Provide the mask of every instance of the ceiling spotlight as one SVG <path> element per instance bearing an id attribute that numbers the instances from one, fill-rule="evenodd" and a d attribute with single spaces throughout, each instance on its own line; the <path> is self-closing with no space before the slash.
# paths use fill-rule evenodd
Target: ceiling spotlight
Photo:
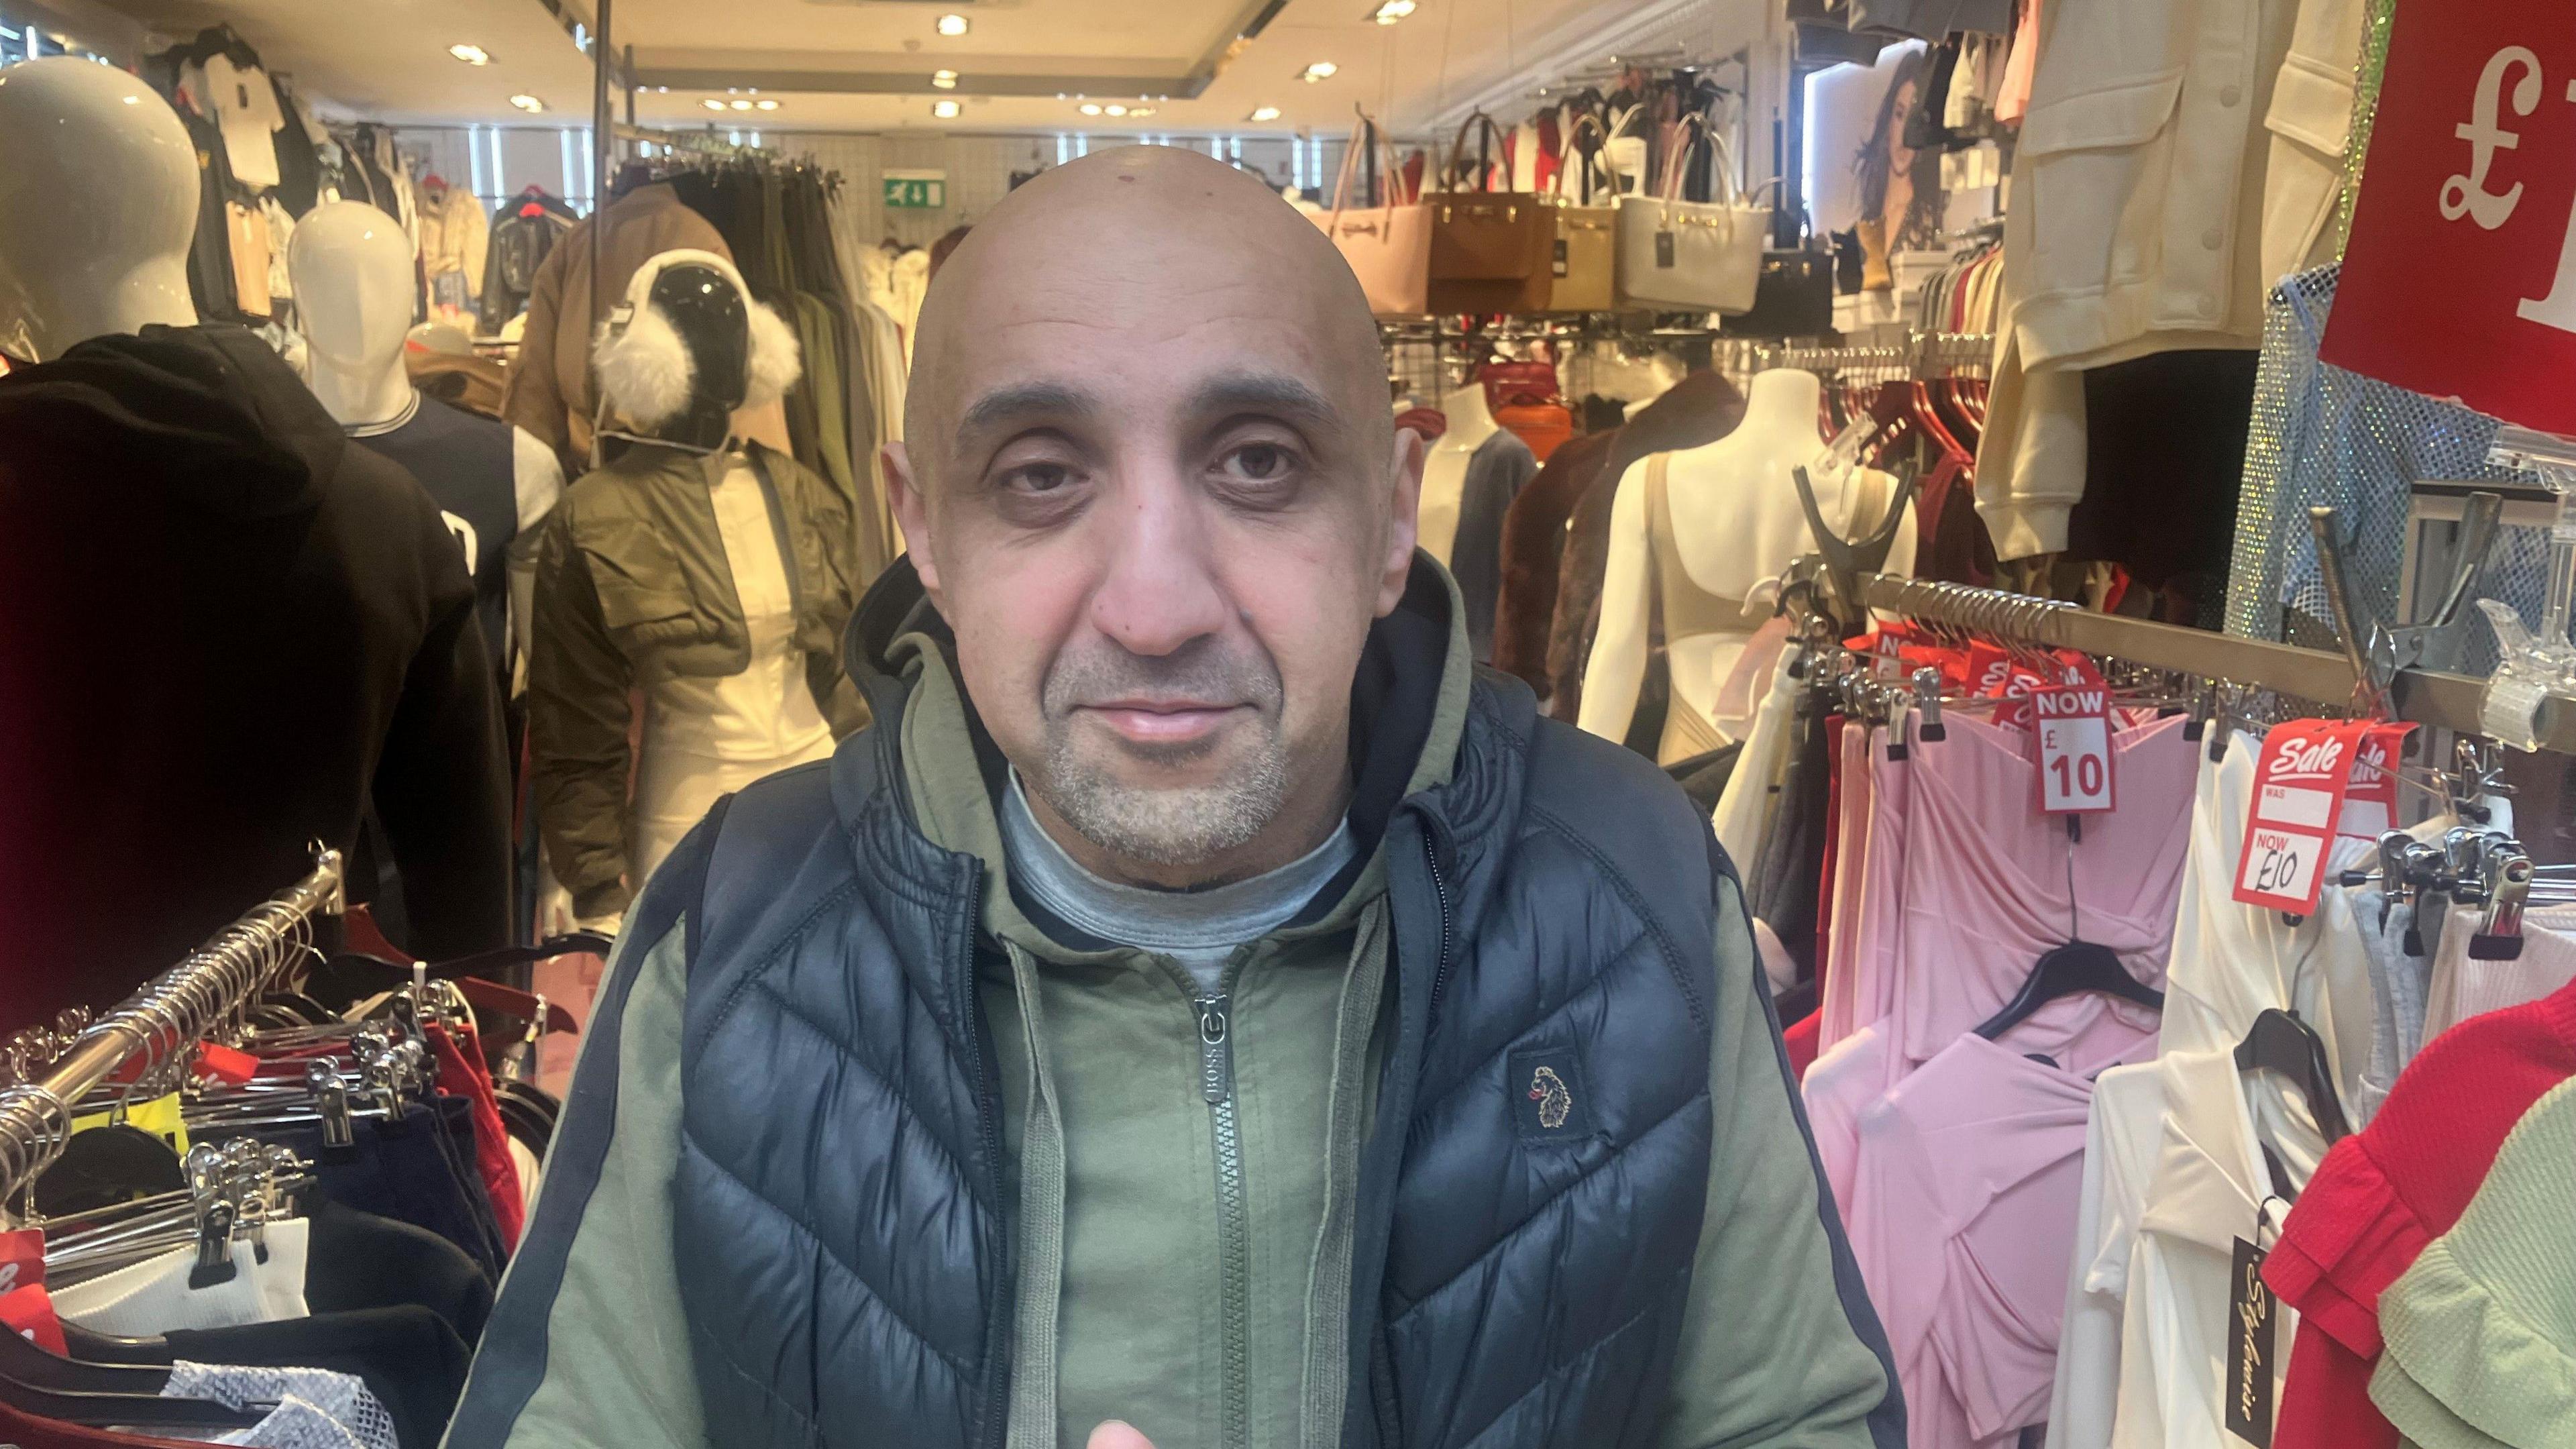
<path id="1" fill-rule="evenodd" d="M 1122 117 L 1128 114 L 1128 109 L 1124 104 L 1112 103 L 1104 108 L 1105 114 L 1111 117 Z"/>
<path id="2" fill-rule="evenodd" d="M 545 104 L 542 100 L 532 95 L 523 93 L 511 96 L 508 101 L 515 107 L 529 113 L 540 113 L 546 109 Z"/>
<path id="3" fill-rule="evenodd" d="M 1280 108 L 1270 105 L 1263 105 L 1256 108 L 1249 113 L 1247 120 L 1254 123 L 1264 123 L 1278 120 L 1281 114 Z"/>
<path id="4" fill-rule="evenodd" d="M 737 111 L 747 111 L 754 108 L 754 102 L 747 99 L 737 98 L 727 103 L 730 109 Z"/>
<path id="5" fill-rule="evenodd" d="M 1130 108 L 1128 114 L 1130 118 L 1143 118 L 1155 114 L 1155 108 L 1151 106 L 1138 106 Z"/>
<path id="6" fill-rule="evenodd" d="M 960 106 L 955 100 L 943 99 L 934 102 L 932 109 L 934 117 L 942 119 L 954 119 L 960 114 Z"/>
<path id="7" fill-rule="evenodd" d="M 765 98 L 756 102 L 756 108 L 763 111 L 776 111 L 781 104 L 777 100 Z"/>
<path id="8" fill-rule="evenodd" d="M 1384 0 L 1373 13 L 1371 18 L 1379 25 L 1391 25 L 1413 14 L 1417 8 L 1417 0 Z"/>
<path id="9" fill-rule="evenodd" d="M 711 111 L 721 112 L 727 109 L 726 103 L 720 100 L 710 98 L 702 101 L 703 107 Z"/>
<path id="10" fill-rule="evenodd" d="M 1079 113 L 1085 116 L 1100 116 L 1103 112 L 1102 106 L 1096 103 L 1084 103 L 1078 107 Z"/>
<path id="11" fill-rule="evenodd" d="M 961 14 L 951 13 L 939 16 L 936 22 L 936 30 L 939 35 L 950 37 L 964 36 L 970 30 L 970 23 L 967 17 Z"/>
<path id="12" fill-rule="evenodd" d="M 1328 60 L 1311 63 L 1301 74 L 1301 78 L 1309 83 L 1319 82 L 1336 74 L 1338 70 L 1337 64 Z"/>
<path id="13" fill-rule="evenodd" d="M 489 64 L 491 58 L 488 52 L 481 47 L 469 44 L 457 44 L 448 48 L 448 52 L 453 58 L 473 66 L 484 66 Z"/>
<path id="14" fill-rule="evenodd" d="M 937 89 L 954 89 L 957 85 L 959 77 L 955 70 L 941 69 L 932 73 L 931 84 Z"/>

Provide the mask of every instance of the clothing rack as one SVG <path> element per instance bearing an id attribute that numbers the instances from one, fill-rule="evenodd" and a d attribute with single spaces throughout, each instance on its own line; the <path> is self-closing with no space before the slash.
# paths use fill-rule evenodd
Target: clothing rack
<path id="1" fill-rule="evenodd" d="M 2346 654 L 2245 638 L 2090 611 L 2073 604 L 1981 588 L 1864 573 L 1857 580 L 1870 607 L 1924 621 L 2201 677 L 2338 707 L 2354 700 L 2361 677 Z M 2451 673 L 2402 667 L 2391 678 L 2388 696 L 2391 713 L 2397 718 L 2466 735 L 2484 735 L 2480 705 L 2487 681 Z M 2541 704 L 2534 727 L 2542 749 L 2576 755 L 2576 697 L 2552 695 Z"/>
<path id="2" fill-rule="evenodd" d="M 344 859 L 338 851 L 316 847 L 313 870 L 234 922 L 82 1032 L 39 1078 L 0 1090 L 0 1203 L 27 1189 L 64 1149 L 78 1104 L 130 1065 L 146 1076 L 177 1059 L 187 1048 L 256 997 L 306 947 L 312 918 L 344 911 Z"/>

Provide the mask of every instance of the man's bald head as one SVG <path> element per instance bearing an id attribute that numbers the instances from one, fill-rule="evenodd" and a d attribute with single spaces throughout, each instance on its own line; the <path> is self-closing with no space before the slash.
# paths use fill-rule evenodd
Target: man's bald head
<path id="1" fill-rule="evenodd" d="M 1132 146 L 1059 167 L 1011 193 L 940 266 L 919 318 L 904 442 L 886 446 L 888 490 L 921 580 L 952 629 L 965 690 L 1053 836 L 1095 873 L 1171 886 L 1231 878 L 1292 860 L 1328 836 L 1348 796 L 1347 744 L 1353 681 L 1372 621 L 1398 607 L 1410 578 L 1422 453 L 1419 438 L 1393 428 L 1377 336 L 1361 286 L 1319 230 L 1252 177 L 1189 151 Z"/>
<path id="2" fill-rule="evenodd" d="M 1058 315 L 1106 328 L 1165 329 L 1202 311 L 1217 311 L 1296 343 L 1349 394 L 1333 401 L 1365 410 L 1380 445 L 1392 436 L 1385 366 L 1370 308 L 1356 277 L 1327 237 L 1259 177 L 1196 152 L 1161 146 L 1129 146 L 1101 152 L 1041 173 L 1011 192 L 960 241 L 933 275 L 918 318 L 904 425 L 914 462 L 933 476 L 919 480 L 936 488 L 943 441 L 972 400 L 958 398 L 959 359 L 1000 322 Z"/>

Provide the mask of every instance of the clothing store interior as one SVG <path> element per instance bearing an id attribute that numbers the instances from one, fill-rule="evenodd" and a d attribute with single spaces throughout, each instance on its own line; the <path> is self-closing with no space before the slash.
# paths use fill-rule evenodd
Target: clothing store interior
<path id="1" fill-rule="evenodd" d="M 0 851 L 0 1440 L 33 1449 L 197 1441 L 307 1449 L 437 1449 L 534 1206 L 623 913 L 716 802 L 867 727 L 839 637 L 906 545 L 887 487 L 923 296 L 948 253 L 1016 186 L 1103 149 L 1185 147 L 1257 175 L 1340 250 L 1378 318 L 1390 412 L 1424 443 L 1418 544 L 1453 580 L 1476 661 L 1557 721 L 1645 756 L 1690 797 L 1741 878 L 1793 1094 L 1889 1349 L 1912 1449 L 2576 1445 L 2576 104 L 2576 32 L 2547 4 L 2368 0 L 822 0 L 0 0 L 0 598 Z"/>

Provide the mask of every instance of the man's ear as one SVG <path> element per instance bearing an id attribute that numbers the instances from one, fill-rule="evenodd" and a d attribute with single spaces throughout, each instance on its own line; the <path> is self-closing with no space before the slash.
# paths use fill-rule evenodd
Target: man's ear
<path id="1" fill-rule="evenodd" d="M 901 530 L 906 552 L 933 603 L 944 607 L 937 567 L 934 558 L 931 510 L 903 441 L 887 441 L 881 448 L 889 503 Z"/>
<path id="2" fill-rule="evenodd" d="M 1425 460 L 1425 443 L 1419 434 L 1408 428 L 1397 428 L 1388 468 L 1392 502 L 1376 616 L 1385 618 L 1398 606 L 1407 585 L 1418 538 L 1418 511 Z"/>

